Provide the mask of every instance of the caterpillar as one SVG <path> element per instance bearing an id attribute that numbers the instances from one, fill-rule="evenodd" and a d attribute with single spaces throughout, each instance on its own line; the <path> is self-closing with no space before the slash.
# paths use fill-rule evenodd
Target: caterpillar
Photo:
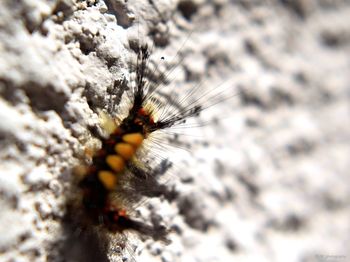
<path id="1" fill-rule="evenodd" d="M 148 45 L 144 45 L 138 51 L 137 73 L 136 86 L 134 91 L 133 104 L 128 114 L 119 124 L 107 114 L 102 113 L 103 128 L 108 134 L 107 138 L 102 140 L 102 147 L 94 155 L 92 161 L 79 185 L 82 189 L 84 193 L 83 198 L 83 205 L 87 214 L 95 224 L 102 224 L 112 231 L 122 231 L 125 229 L 132 229 L 146 233 L 151 233 L 145 227 L 127 217 L 126 210 L 118 206 L 111 198 L 118 196 L 118 201 L 123 198 L 127 198 L 129 203 L 138 200 L 137 194 L 131 194 L 136 190 L 132 187 L 140 187 L 139 183 L 149 183 L 150 179 L 154 179 L 141 164 L 137 165 L 133 160 L 144 140 L 148 138 L 155 131 L 170 127 L 178 122 L 183 120 L 188 116 L 196 113 L 200 107 L 196 107 L 183 114 L 173 116 L 169 118 L 155 120 L 154 110 L 151 103 L 150 94 L 145 92 L 145 87 L 146 83 L 144 78 L 145 74 L 147 60 L 149 57 Z M 155 181 L 152 181 L 153 188 L 157 185 Z M 164 236 L 165 232 L 157 232 Z"/>
<path id="2" fill-rule="evenodd" d="M 150 55 L 148 44 L 143 44 L 136 49 L 137 59 L 135 71 L 136 75 L 135 87 L 131 87 L 131 105 L 126 116 L 122 120 L 114 118 L 104 111 L 100 111 L 101 127 L 105 134 L 99 137 L 101 144 L 100 148 L 92 152 L 91 163 L 76 172 L 79 176 L 78 187 L 80 191 L 74 205 L 68 208 L 74 217 L 69 219 L 83 229 L 94 227 L 100 236 L 103 231 L 109 236 L 98 245 L 111 245 L 110 240 L 117 235 L 121 236 L 121 241 L 112 244 L 122 250 L 126 249 L 127 241 L 125 232 L 132 231 L 165 244 L 169 243 L 167 236 L 169 230 L 164 226 L 150 223 L 146 223 L 134 218 L 136 206 L 146 197 L 163 195 L 167 193 L 164 189 L 164 184 L 160 181 L 158 176 L 165 173 L 172 164 L 164 157 L 159 165 L 164 170 L 157 172 L 157 164 L 144 162 L 142 158 L 147 150 L 144 146 L 145 141 L 151 140 L 154 133 L 177 126 L 186 125 L 186 120 L 197 115 L 210 105 L 219 102 L 215 97 L 219 94 L 217 89 L 215 95 L 211 94 L 211 100 L 205 107 L 198 103 L 184 103 L 191 96 L 182 99 L 182 108 L 175 110 L 173 106 L 164 104 L 157 97 L 157 90 L 158 86 L 152 87 L 146 78 L 148 71 L 147 65 Z M 208 93 L 204 93 L 202 100 L 208 98 Z M 198 90 L 192 89 L 191 94 Z M 127 250 L 132 255 L 133 250 Z M 77 209 L 82 210 L 77 214 Z M 166 113 L 161 113 L 162 109 Z"/>
<path id="3" fill-rule="evenodd" d="M 130 68 L 135 75 L 135 83 L 121 83 L 128 86 L 130 105 L 124 117 L 110 115 L 110 113 L 100 110 L 99 114 L 104 135 L 102 136 L 94 132 L 99 138 L 101 145 L 99 149 L 90 151 L 91 159 L 90 163 L 77 171 L 79 192 L 73 204 L 68 205 L 69 221 L 84 230 L 92 227 L 101 242 L 97 251 L 99 261 L 105 256 L 101 250 L 107 249 L 102 245 L 108 245 L 117 250 L 116 256 L 126 250 L 132 255 L 134 251 L 128 246 L 126 234 L 130 231 L 138 233 L 143 237 L 149 238 L 169 244 L 167 237 L 169 230 L 165 226 L 153 223 L 144 222 L 136 218 L 135 209 L 146 198 L 150 196 L 157 196 L 167 194 L 163 184 L 159 178 L 159 174 L 164 174 L 171 165 L 166 157 L 161 158 L 161 163 L 150 162 L 144 161 L 144 155 L 151 151 L 145 144 L 150 140 L 154 139 L 153 134 L 175 127 L 188 126 L 185 121 L 200 114 L 200 112 L 222 101 L 222 91 L 226 92 L 225 88 L 213 88 L 212 90 L 200 93 L 201 84 L 192 89 L 179 100 L 172 96 L 160 96 L 160 84 L 153 85 L 147 78 L 154 73 L 148 66 L 151 52 L 148 44 L 141 44 L 131 47 L 137 54 L 136 65 Z M 166 82 L 168 76 L 161 73 L 158 80 Z M 116 108 L 112 100 L 109 108 Z M 164 170 L 158 172 L 158 167 Z M 120 241 L 113 241 L 119 237 Z"/>

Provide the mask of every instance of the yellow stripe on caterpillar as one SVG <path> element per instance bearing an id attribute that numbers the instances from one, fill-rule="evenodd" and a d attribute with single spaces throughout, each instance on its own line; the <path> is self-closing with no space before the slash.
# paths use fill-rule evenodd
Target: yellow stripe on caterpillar
<path id="1" fill-rule="evenodd" d="M 106 157 L 106 161 L 109 166 L 116 172 L 120 172 L 123 171 L 124 167 L 125 167 L 125 163 L 124 159 L 120 156 L 116 155 L 110 155 Z"/>
<path id="2" fill-rule="evenodd" d="M 144 136 L 140 133 L 129 133 L 131 134 L 127 134 L 122 137 L 123 141 L 125 141 L 127 143 L 132 145 L 137 148 L 138 147 L 141 145 L 144 139 Z"/>
<path id="3" fill-rule="evenodd" d="M 117 153 L 125 160 L 128 160 L 132 158 L 135 152 L 135 150 L 133 146 L 127 143 L 117 143 L 114 148 Z"/>
<path id="4" fill-rule="evenodd" d="M 98 177 L 100 181 L 106 189 L 110 191 L 113 190 L 114 190 L 115 187 L 117 182 L 117 178 L 115 174 L 113 172 L 109 171 L 99 171 L 98 173 Z"/>

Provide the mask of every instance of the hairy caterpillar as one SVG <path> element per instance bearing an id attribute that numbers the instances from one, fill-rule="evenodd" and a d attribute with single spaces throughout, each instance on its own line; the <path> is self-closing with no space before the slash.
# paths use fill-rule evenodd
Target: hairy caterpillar
<path id="1" fill-rule="evenodd" d="M 144 145 L 146 140 L 152 140 L 152 135 L 160 131 L 177 126 L 192 127 L 185 123 L 187 119 L 198 115 L 201 111 L 218 103 L 223 100 L 222 92 L 227 88 L 215 88 L 201 93 L 201 84 L 193 88 L 182 97 L 178 98 L 171 92 L 166 95 L 160 95 L 161 88 L 158 82 L 154 85 L 146 79 L 154 74 L 154 69 L 150 70 L 148 64 L 150 53 L 148 44 L 141 44 L 131 47 L 137 54 L 136 66 L 131 70 L 135 73 L 135 84 L 126 83 L 129 94 L 130 104 L 124 117 L 111 115 L 105 112 L 100 111 L 101 126 L 105 134 L 100 136 L 101 148 L 93 150 L 91 162 L 80 174 L 78 185 L 81 192 L 74 204 L 68 208 L 73 214 L 79 205 L 83 206 L 80 213 L 69 219 L 76 221 L 83 220 L 81 228 L 93 226 L 99 234 L 105 232 L 109 239 L 115 239 L 116 234 L 122 240 L 118 242 L 110 241 L 114 247 L 118 246 L 119 250 L 128 249 L 126 241 L 125 232 L 130 231 L 135 231 L 146 237 L 150 237 L 163 242 L 168 242 L 166 237 L 169 230 L 158 224 L 144 222 L 134 217 L 136 207 L 146 198 L 150 196 L 164 195 L 163 185 L 158 178 L 157 167 L 164 168 L 159 174 L 164 174 L 169 165 L 166 157 L 160 157 L 160 163 L 144 161 L 144 155 L 151 151 Z M 160 80 L 166 82 L 168 76 L 160 75 Z M 110 108 L 115 108 L 112 100 Z"/>

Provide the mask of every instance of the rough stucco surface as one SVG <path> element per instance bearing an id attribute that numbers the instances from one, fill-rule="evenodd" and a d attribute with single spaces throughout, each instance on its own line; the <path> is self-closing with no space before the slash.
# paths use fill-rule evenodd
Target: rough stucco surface
<path id="1" fill-rule="evenodd" d="M 111 99 L 118 103 L 123 92 L 122 80 L 132 79 L 129 63 L 135 55 L 130 46 L 140 40 L 154 46 L 153 62 L 161 69 L 170 69 L 170 89 L 182 96 L 184 87 L 199 86 L 192 99 L 223 86 L 221 96 L 232 96 L 228 91 L 232 87 L 237 95 L 216 103 L 195 120 L 200 128 L 179 130 L 181 134 L 188 131 L 192 134 L 180 136 L 181 144 L 160 154 L 175 163 L 166 184 L 176 195 L 175 199 L 152 198 L 139 208 L 141 216 L 154 212 L 162 223 L 172 229 L 169 238 L 173 241 L 168 246 L 130 234 L 129 247 L 138 249 L 133 255 L 137 261 L 350 261 L 350 175 L 350 4 L 344 0 L 253 1 L 205 0 L 168 1 L 74 0 L 2 0 L 0 6 L 0 261 L 89 261 L 84 250 L 72 259 L 60 249 L 67 237 L 62 225 L 66 198 L 72 189 L 72 169 L 83 157 L 83 149 L 92 128 L 98 126 L 97 109 L 107 108 Z M 214 100 L 209 92 L 202 100 L 208 105 Z M 106 252 L 113 260 L 118 257 L 113 249 Z M 87 241 L 76 237 L 77 242 Z"/>

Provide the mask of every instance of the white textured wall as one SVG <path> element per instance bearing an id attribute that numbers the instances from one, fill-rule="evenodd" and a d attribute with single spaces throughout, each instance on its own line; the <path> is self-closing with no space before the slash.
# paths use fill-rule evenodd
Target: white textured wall
<path id="1" fill-rule="evenodd" d="M 193 129 L 194 136 L 180 136 L 180 140 L 191 145 L 189 150 L 174 149 L 168 157 L 176 164 L 166 185 L 177 194 L 175 200 L 153 199 L 140 208 L 142 214 L 152 211 L 160 216 L 161 222 L 174 230 L 169 236 L 173 243 L 165 247 L 150 240 L 143 242 L 135 236 L 129 242 L 130 246 L 136 245 L 143 253 L 133 255 L 139 261 L 350 261 L 350 227 L 350 102 L 350 5 L 346 0 L 248 1 L 211 0 L 163 1 L 79 0 L 0 0 L 0 261 L 73 261 L 61 251 L 67 237 L 62 227 L 66 197 L 71 193 L 72 169 L 82 158 L 81 152 L 89 133 L 88 128 L 98 125 L 97 109 L 105 107 L 111 99 L 110 92 L 114 90 L 116 102 L 120 97 L 120 80 L 131 78 L 128 63 L 133 55 L 128 43 L 137 40 L 154 44 L 155 64 L 165 57 L 160 68 L 176 66 L 170 75 L 172 89 L 181 95 L 183 87 L 202 85 L 194 97 L 223 83 L 238 89 L 238 96 L 223 101 L 204 112 L 197 121 L 210 121 L 202 127 Z M 83 253 L 80 261 L 88 261 Z M 116 257 L 110 250 L 108 255 Z"/>

